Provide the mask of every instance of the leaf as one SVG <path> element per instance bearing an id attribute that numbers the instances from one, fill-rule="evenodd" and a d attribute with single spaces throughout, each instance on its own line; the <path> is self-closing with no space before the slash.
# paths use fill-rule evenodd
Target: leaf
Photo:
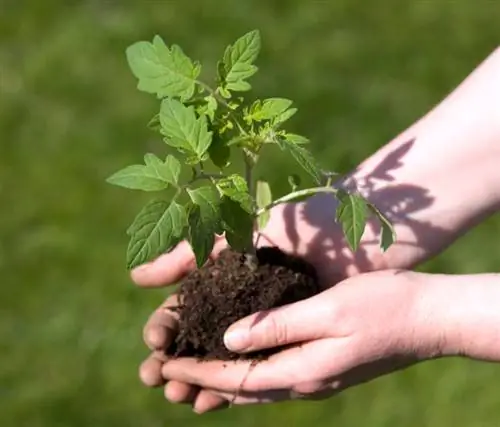
<path id="1" fill-rule="evenodd" d="M 145 163 L 148 168 L 155 173 L 158 178 L 163 180 L 173 185 L 177 185 L 179 178 L 181 170 L 181 165 L 179 161 L 172 155 L 168 155 L 163 163 L 156 155 L 148 153 L 144 156 Z"/>
<path id="2" fill-rule="evenodd" d="M 194 252 L 197 266 L 200 267 L 204 265 L 213 249 L 215 241 L 215 231 L 216 227 L 213 218 L 203 215 L 201 206 L 197 205 L 193 205 L 190 210 L 188 218 L 189 231 L 188 236 L 188 240 Z"/>
<path id="3" fill-rule="evenodd" d="M 187 153 L 199 161 L 202 160 L 210 145 L 212 140 L 212 132 L 208 131 L 208 128 L 206 116 L 201 116 L 197 118 L 193 106 L 186 107 L 180 101 L 170 98 L 162 100 L 160 111 L 160 120 L 162 128 L 160 132 L 167 137 L 166 143 Z"/>
<path id="4" fill-rule="evenodd" d="M 159 118 L 159 114 L 157 114 L 148 122 L 147 127 L 155 131 L 159 131 L 161 130 L 161 126 Z"/>
<path id="5" fill-rule="evenodd" d="M 201 207 L 202 211 L 205 215 L 214 217 L 218 216 L 219 210 L 218 206 L 220 202 L 220 199 L 217 191 L 215 187 L 211 185 L 207 185 L 192 189 L 186 189 L 192 201 L 197 205 Z"/>
<path id="6" fill-rule="evenodd" d="M 288 120 L 297 113 L 298 109 L 296 108 L 290 108 L 272 119 L 272 123 L 274 127 L 280 125 Z"/>
<path id="7" fill-rule="evenodd" d="M 226 145 L 225 141 L 218 132 L 214 132 L 211 145 L 208 150 L 209 156 L 214 165 L 221 169 L 225 168 L 229 165 L 230 155 L 231 154 L 230 147 Z"/>
<path id="8" fill-rule="evenodd" d="M 287 140 L 295 144 L 300 145 L 308 144 L 310 142 L 309 139 L 303 136 L 296 134 L 290 133 L 286 133 L 284 136 Z"/>
<path id="9" fill-rule="evenodd" d="M 254 30 L 239 38 L 234 44 L 227 47 L 224 54 L 223 65 L 223 70 L 219 70 L 219 78 L 222 78 L 225 84 L 225 89 L 235 91 L 246 91 L 251 88 L 250 84 L 244 80 L 256 74 L 258 68 L 253 63 L 256 59 L 260 51 L 261 45 L 260 31 Z"/>
<path id="10" fill-rule="evenodd" d="M 239 203 L 243 209 L 249 213 L 252 213 L 253 203 L 252 197 L 249 192 L 248 186 L 244 178 L 237 174 L 233 174 L 226 178 L 219 179 L 217 182 L 217 187 L 222 194 Z"/>
<path id="11" fill-rule="evenodd" d="M 156 155 L 148 153 L 144 156 L 145 165 L 131 165 L 119 171 L 107 178 L 107 182 L 111 184 L 135 190 L 152 191 L 158 191 L 167 188 L 169 184 L 176 185 L 179 177 L 181 166 L 178 160 L 173 156 L 169 155 L 163 163 Z"/>
<path id="12" fill-rule="evenodd" d="M 222 226 L 225 232 L 226 239 L 230 247 L 237 251 L 246 252 L 251 250 L 253 246 L 253 218 L 251 214 L 243 209 L 239 203 L 226 196 L 221 198 L 220 213 L 221 211 Z"/>
<path id="13" fill-rule="evenodd" d="M 168 202 L 161 200 L 154 200 L 146 205 L 136 218 L 128 231 L 131 236 L 127 252 L 127 267 L 131 269 L 146 262 L 149 262 L 161 254 L 169 250 L 178 242 L 184 231 L 187 221 L 185 208 L 174 201 Z"/>
<path id="14" fill-rule="evenodd" d="M 384 216 L 380 210 L 374 205 L 368 202 L 368 207 L 378 218 L 380 222 L 381 226 L 380 246 L 384 253 L 396 240 L 396 234 L 394 229 L 388 218 Z"/>
<path id="15" fill-rule="evenodd" d="M 356 194 L 350 194 L 340 189 L 337 194 L 337 198 L 340 204 L 337 209 L 336 216 L 336 220 L 341 222 L 345 237 L 351 249 L 356 252 L 365 229 L 368 211 L 366 201 L 360 196 Z"/>
<path id="16" fill-rule="evenodd" d="M 276 141 L 282 150 L 290 153 L 294 158 L 302 167 L 302 168 L 312 176 L 317 184 L 321 184 L 322 175 L 321 170 L 319 166 L 314 158 L 310 152 L 300 146 L 285 138 L 280 138 L 276 140 Z"/>
<path id="17" fill-rule="evenodd" d="M 291 105 L 293 101 L 283 98 L 270 98 L 263 101 L 255 101 L 252 105 L 249 118 L 254 121 L 259 122 L 265 120 L 270 120 L 283 114 Z"/>
<path id="18" fill-rule="evenodd" d="M 164 42 L 161 37 L 157 35 L 153 38 L 153 43 L 142 41 L 133 44 L 126 49 L 126 56 L 130 68 L 135 77 L 139 80 L 138 85 L 138 89 L 145 92 L 156 94 L 159 98 L 170 97 L 179 97 L 186 100 L 192 97 L 194 93 L 196 84 L 196 80 L 200 73 L 201 69 L 199 64 L 192 61 L 182 50 L 179 46 L 173 45 L 170 49 Z"/>
<path id="19" fill-rule="evenodd" d="M 257 208 L 261 209 L 265 208 L 272 203 L 272 196 L 271 189 L 269 183 L 265 181 L 259 180 L 256 187 L 256 198 Z M 270 218 L 270 212 L 267 210 L 261 214 L 257 219 L 259 230 L 264 229 L 268 222 Z"/>

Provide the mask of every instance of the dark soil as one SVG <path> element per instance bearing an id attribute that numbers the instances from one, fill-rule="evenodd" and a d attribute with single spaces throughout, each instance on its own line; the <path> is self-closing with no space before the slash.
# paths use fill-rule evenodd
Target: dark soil
<path id="1" fill-rule="evenodd" d="M 251 353 L 244 356 L 230 352 L 223 344 L 223 335 L 227 328 L 236 321 L 253 313 L 306 299 L 320 292 L 319 286 L 314 268 L 300 258 L 290 256 L 275 248 L 262 248 L 257 251 L 256 256 L 242 254 L 229 249 L 224 250 L 215 261 L 210 260 L 203 268 L 194 271 L 181 283 L 179 294 L 182 305 L 177 308 L 180 316 L 179 332 L 175 341 L 167 351 L 167 355 L 205 359 L 233 360 L 242 358 L 258 360 L 265 358 L 279 350 L 275 349 Z"/>

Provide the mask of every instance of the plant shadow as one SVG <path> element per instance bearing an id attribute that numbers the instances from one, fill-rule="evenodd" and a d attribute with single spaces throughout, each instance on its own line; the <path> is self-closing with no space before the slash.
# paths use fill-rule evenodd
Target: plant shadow
<path id="1" fill-rule="evenodd" d="M 309 261 L 316 266 L 330 265 L 327 278 L 319 272 L 320 280 L 327 280 L 330 286 L 344 279 L 355 272 L 360 273 L 380 269 L 385 256 L 379 246 L 379 238 L 381 230 L 379 221 L 373 216 L 368 219 L 363 240 L 355 254 L 349 247 L 343 235 L 340 224 L 336 227 L 330 226 L 335 220 L 335 213 L 338 203 L 332 194 L 319 194 L 302 203 L 287 204 L 284 208 L 284 217 L 286 233 L 293 246 L 293 252 L 297 252 L 300 240 L 296 226 L 297 222 L 304 222 L 317 230 L 306 251 L 309 255 Z M 407 241 L 396 238 L 393 247 L 389 248 L 388 253 L 396 247 L 411 246 L 423 254 L 431 252 L 431 245 L 444 240 L 447 231 L 434 225 L 428 221 L 423 221 L 415 218 L 415 214 L 428 208 L 434 203 L 434 198 L 428 189 L 407 183 L 397 183 L 393 172 L 405 165 L 405 157 L 411 150 L 417 140 L 411 139 L 389 153 L 367 173 L 360 174 L 360 169 L 356 168 L 344 179 L 333 185 L 351 192 L 358 192 L 376 206 L 389 220 L 394 226 L 399 228 L 403 226 L 410 230 L 413 238 Z M 410 264 L 407 268 L 414 267 Z"/>

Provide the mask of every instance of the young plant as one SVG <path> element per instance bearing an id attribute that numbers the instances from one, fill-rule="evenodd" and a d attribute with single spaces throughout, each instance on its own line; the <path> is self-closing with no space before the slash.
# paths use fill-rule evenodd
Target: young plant
<path id="1" fill-rule="evenodd" d="M 226 48 L 222 60 L 218 62 L 215 87 L 209 85 L 200 80 L 201 64 L 189 58 L 178 45 L 167 46 L 160 36 L 155 36 L 152 42 L 140 41 L 130 46 L 125 53 L 132 72 L 138 80 L 138 89 L 156 96 L 160 100 L 160 110 L 148 125 L 161 134 L 165 143 L 174 153 L 162 158 L 150 153 L 145 155 L 143 164 L 129 166 L 107 178 L 109 183 L 131 189 L 155 192 L 170 190 L 170 197 L 152 200 L 140 212 L 127 231 L 130 238 L 127 254 L 127 265 L 130 269 L 149 261 L 173 247 L 186 238 L 192 246 L 198 267 L 203 265 L 211 252 L 216 234 L 224 234 L 230 247 L 245 254 L 255 252 L 253 235 L 255 231 L 264 228 L 269 218 L 269 210 L 281 203 L 296 201 L 318 193 L 331 193 L 338 199 L 338 205 L 335 220 L 341 223 L 346 240 L 352 250 L 356 252 L 370 214 L 377 215 L 381 224 L 381 247 L 384 251 L 395 241 L 395 233 L 390 223 L 377 208 L 359 194 L 332 187 L 332 174 L 324 173 L 306 147 L 309 142 L 306 137 L 285 131 L 284 125 L 297 111 L 290 100 L 282 98 L 258 99 L 252 102 L 241 95 L 249 93 L 251 86 L 248 80 L 259 71 L 255 63 L 261 47 L 260 33 L 256 30 L 248 33 Z M 273 199 L 269 183 L 254 179 L 254 168 L 263 153 L 263 148 L 271 143 L 292 156 L 299 165 L 311 176 L 316 184 L 310 188 L 301 188 L 298 176 L 289 176 L 291 192 L 282 197 Z M 228 172 L 233 153 L 239 153 L 244 164 L 244 174 Z M 191 171 L 189 178 L 181 179 L 182 171 Z M 215 165 L 217 172 L 207 172 L 209 164 Z"/>

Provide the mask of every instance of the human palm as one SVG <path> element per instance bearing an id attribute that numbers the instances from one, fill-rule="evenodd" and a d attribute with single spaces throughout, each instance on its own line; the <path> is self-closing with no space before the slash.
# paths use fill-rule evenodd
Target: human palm
<path id="1" fill-rule="evenodd" d="M 383 257 L 376 246 L 365 243 L 354 258 L 348 250 L 343 239 L 342 231 L 334 220 L 335 203 L 333 199 L 321 195 L 300 203 L 279 205 L 272 210 L 270 219 L 266 227 L 255 239 L 257 246 L 275 246 L 288 253 L 300 256 L 313 265 L 316 270 L 322 287 L 327 289 L 347 277 L 365 271 L 384 268 Z M 192 403 L 196 411 L 203 412 L 226 406 L 228 401 L 206 390 L 176 381 L 171 381 L 166 384 L 161 375 L 161 368 L 165 360 L 165 350 L 175 336 L 177 328 L 177 316 L 168 308 L 177 304 L 177 295 L 173 294 L 151 316 L 144 329 L 144 340 L 152 351 L 151 355 L 141 364 L 140 373 L 141 379 L 146 385 L 154 387 L 165 386 L 165 395 L 168 400 L 178 403 Z M 161 256 L 153 262 L 135 269 L 131 274 L 135 283 L 144 287 L 154 287 L 167 286 L 177 282 L 196 267 L 194 255 L 188 243 L 184 241 L 170 252 Z M 218 237 L 211 256 L 216 257 L 228 245 L 223 237 Z"/>

